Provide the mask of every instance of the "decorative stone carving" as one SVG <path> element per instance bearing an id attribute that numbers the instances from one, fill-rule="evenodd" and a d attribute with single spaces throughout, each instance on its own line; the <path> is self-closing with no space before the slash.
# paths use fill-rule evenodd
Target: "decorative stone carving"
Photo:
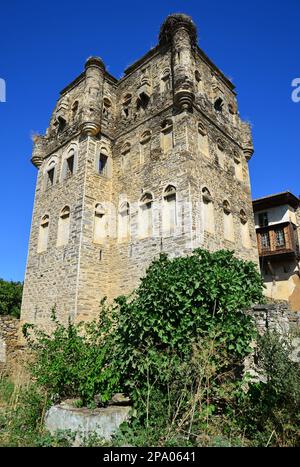
<path id="1" fill-rule="evenodd" d="M 175 104 L 178 108 L 182 110 L 186 110 L 191 109 L 195 96 L 193 86 L 193 81 L 188 78 L 190 77 L 185 76 L 183 77 L 178 79 L 175 84 L 175 89 L 174 96 Z"/>
<path id="2" fill-rule="evenodd" d="M 224 200 L 223 203 L 223 210 L 225 214 L 230 214 L 232 212 L 229 202 L 226 200 Z"/>
<path id="3" fill-rule="evenodd" d="M 32 138 L 34 146 L 33 147 L 33 151 L 31 159 L 32 164 L 39 169 L 41 167 L 43 160 L 43 137 L 39 135 L 33 135 Z"/>

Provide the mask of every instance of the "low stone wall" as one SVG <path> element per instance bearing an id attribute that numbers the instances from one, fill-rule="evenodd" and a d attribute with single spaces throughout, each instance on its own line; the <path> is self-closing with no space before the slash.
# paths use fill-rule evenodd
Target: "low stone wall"
<path id="1" fill-rule="evenodd" d="M 16 372 L 20 373 L 20 369 L 23 365 L 23 353 L 24 347 L 20 345 L 19 338 L 19 333 L 20 323 L 19 319 L 8 316 L 0 316 L 0 373 L 6 373 L 13 377 Z"/>
<path id="2" fill-rule="evenodd" d="M 296 329 L 299 333 L 300 329 L 300 312 L 294 312 L 290 310 L 288 302 L 284 301 L 276 301 L 253 306 L 247 313 L 254 317 L 260 336 L 269 330 L 276 331 L 281 335 L 293 333 Z M 252 382 L 265 381 L 261 373 L 259 373 L 255 362 L 255 356 L 256 342 L 252 342 L 251 346 L 253 350 L 250 355 L 247 356 L 244 362 L 245 371 L 250 375 Z M 294 338 L 292 341 L 292 345 L 294 350 L 290 356 L 290 360 L 300 362 L 299 345 L 300 345 L 299 338 Z"/>
<path id="3" fill-rule="evenodd" d="M 19 320 L 15 318 L 8 316 L 0 316 L 0 363 L 4 365 L 7 361 L 8 355 L 14 353 L 15 350 L 18 344 L 18 338 Z"/>
<path id="4" fill-rule="evenodd" d="M 277 301 L 275 302 L 253 306 L 251 310 L 248 311 L 254 318 L 256 322 L 258 329 L 261 334 L 268 330 L 275 330 L 281 333 L 286 333 L 292 331 L 296 329 L 300 329 L 300 312 L 292 312 L 289 307 L 288 302 L 282 301 Z"/>

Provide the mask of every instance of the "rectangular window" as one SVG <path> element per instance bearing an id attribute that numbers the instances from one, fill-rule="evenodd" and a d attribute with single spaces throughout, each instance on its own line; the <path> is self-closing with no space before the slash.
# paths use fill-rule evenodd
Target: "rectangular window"
<path id="1" fill-rule="evenodd" d="M 108 161 L 108 157 L 106 155 L 102 154 L 100 154 L 99 161 L 99 174 L 102 175 L 106 176 L 108 175 L 107 171 Z"/>
<path id="2" fill-rule="evenodd" d="M 270 247 L 270 240 L 269 233 L 267 232 L 265 232 L 261 234 L 261 248 L 264 249 L 269 249 Z"/>
<path id="3" fill-rule="evenodd" d="M 267 227 L 269 225 L 268 220 L 268 214 L 267 212 L 263 212 L 258 215 L 259 223 L 259 227 Z"/>
<path id="4" fill-rule="evenodd" d="M 276 232 L 276 247 L 284 247 L 285 245 L 285 241 L 284 230 L 282 229 L 277 229 Z"/>

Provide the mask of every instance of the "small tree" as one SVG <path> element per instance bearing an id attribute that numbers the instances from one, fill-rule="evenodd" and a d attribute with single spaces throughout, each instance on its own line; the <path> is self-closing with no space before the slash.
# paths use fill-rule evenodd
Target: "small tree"
<path id="1" fill-rule="evenodd" d="M 22 298 L 23 284 L 20 282 L 6 281 L 0 278 L 0 315 L 11 315 L 15 317 L 20 317 L 20 311 Z"/>

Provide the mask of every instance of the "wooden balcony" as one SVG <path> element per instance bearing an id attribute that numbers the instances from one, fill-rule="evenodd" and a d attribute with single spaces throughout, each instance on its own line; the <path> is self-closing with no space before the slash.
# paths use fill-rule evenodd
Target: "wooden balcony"
<path id="1" fill-rule="evenodd" d="M 258 249 L 260 257 L 276 257 L 279 259 L 284 257 L 299 257 L 299 247 L 297 237 L 297 231 L 295 226 L 289 222 L 273 225 L 262 227 L 256 229 Z"/>

